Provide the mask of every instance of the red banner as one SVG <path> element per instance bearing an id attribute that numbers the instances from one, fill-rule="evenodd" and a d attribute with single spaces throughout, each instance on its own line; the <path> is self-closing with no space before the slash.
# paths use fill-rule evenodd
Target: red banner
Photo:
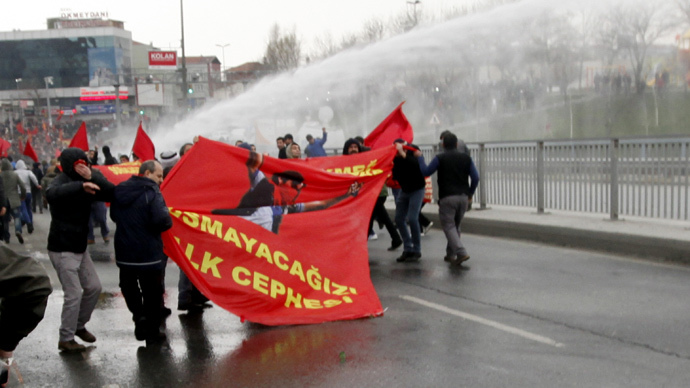
<path id="1" fill-rule="evenodd" d="M 111 182 L 116 185 L 128 179 L 133 175 L 138 175 L 141 162 L 133 162 L 117 164 L 113 165 L 95 165 L 91 167 L 98 170 Z"/>
<path id="2" fill-rule="evenodd" d="M 383 315 L 383 310 L 369 277 L 367 238 L 368 225 L 375 201 L 391 169 L 395 151 L 394 146 L 354 155 L 302 160 L 282 160 L 249 152 L 248 150 L 201 138 L 171 171 L 161 188 L 173 219 L 173 228 L 163 235 L 166 252 L 184 271 L 201 292 L 217 304 L 246 320 L 267 325 L 304 324 Z"/>

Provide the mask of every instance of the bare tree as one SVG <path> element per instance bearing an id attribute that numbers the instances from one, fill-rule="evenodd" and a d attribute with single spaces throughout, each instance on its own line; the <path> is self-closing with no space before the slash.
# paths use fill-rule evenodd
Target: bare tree
<path id="1" fill-rule="evenodd" d="M 282 33 L 278 24 L 274 24 L 271 29 L 268 42 L 265 53 L 265 64 L 275 71 L 283 71 L 293 69 L 299 67 L 301 56 L 301 49 L 302 43 L 297 37 L 295 29 L 286 33 Z"/>
<path id="2" fill-rule="evenodd" d="M 364 42 L 370 43 L 382 40 L 385 34 L 385 28 L 384 23 L 379 19 L 375 18 L 369 20 L 364 24 L 363 31 L 361 35 Z"/>
<path id="3" fill-rule="evenodd" d="M 617 32 L 617 45 L 626 52 L 629 57 L 633 71 L 638 93 L 644 91 L 644 77 L 643 72 L 649 47 L 661 37 L 669 33 L 677 24 L 670 15 L 670 9 L 664 1 L 646 1 L 636 0 L 630 4 L 620 5 L 611 10 L 609 17 Z"/>
<path id="4" fill-rule="evenodd" d="M 690 24 L 690 0 L 675 0 L 675 1 L 677 8 L 681 13 L 682 21 L 686 24 Z"/>
<path id="5" fill-rule="evenodd" d="M 335 43 L 331 34 L 328 32 L 323 35 L 315 38 L 314 43 L 314 49 L 310 56 L 313 59 L 323 59 L 331 56 L 335 54 L 340 51 L 340 47 Z"/>

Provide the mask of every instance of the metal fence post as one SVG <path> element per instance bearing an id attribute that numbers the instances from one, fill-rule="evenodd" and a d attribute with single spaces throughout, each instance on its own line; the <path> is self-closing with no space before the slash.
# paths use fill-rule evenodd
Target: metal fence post
<path id="1" fill-rule="evenodd" d="M 479 182 L 480 202 L 480 210 L 487 210 L 487 178 L 485 174 L 486 172 L 486 159 L 485 144 L 480 142 L 479 147 L 479 174 L 480 178 Z"/>
<path id="2" fill-rule="evenodd" d="M 537 214 L 544 214 L 545 206 L 545 183 L 544 160 L 544 141 L 538 141 L 537 144 L 536 154 L 537 182 Z"/>
<path id="3" fill-rule="evenodd" d="M 619 212 L 619 202 L 618 171 L 618 163 L 619 143 L 619 139 L 612 139 L 609 150 L 610 158 L 610 219 L 613 221 L 618 220 Z"/>

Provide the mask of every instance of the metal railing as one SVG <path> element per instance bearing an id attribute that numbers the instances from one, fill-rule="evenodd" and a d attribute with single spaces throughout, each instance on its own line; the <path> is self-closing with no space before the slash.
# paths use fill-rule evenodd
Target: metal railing
<path id="1" fill-rule="evenodd" d="M 544 213 L 547 209 L 566 211 L 607 214 L 611 220 L 617 220 L 620 215 L 679 220 L 688 220 L 690 203 L 690 154 L 690 138 L 643 138 L 580 140 L 467 143 L 480 175 L 479 187 L 473 201 L 482 209 L 495 205 L 535 208 L 537 213 Z M 437 145 L 421 145 L 421 149 L 428 164 L 438 151 Z M 340 154 L 340 150 L 333 150 L 328 154 Z M 435 193 L 437 187 L 434 175 L 433 180 Z"/>
<path id="2" fill-rule="evenodd" d="M 689 166 L 688 149 L 690 138 L 670 138 L 666 139 L 616 139 L 569 141 L 539 141 L 529 142 L 468 144 L 473 158 L 480 172 L 480 185 L 475 197 L 482 209 L 491 204 L 535 208 L 539 214 L 548 209 L 580 212 L 609 214 L 610 219 L 615 220 L 621 215 L 680 220 L 688 220 L 688 208 L 690 181 L 688 177 Z"/>

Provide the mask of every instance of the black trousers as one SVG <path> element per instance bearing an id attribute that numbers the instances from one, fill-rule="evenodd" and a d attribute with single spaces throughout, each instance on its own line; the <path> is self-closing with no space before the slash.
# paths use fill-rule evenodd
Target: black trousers
<path id="1" fill-rule="evenodd" d="M 386 197 L 379 196 L 376 202 L 369 225 L 369 231 L 371 231 L 373 226 L 374 220 L 376 219 L 383 223 L 391 237 L 391 238 L 394 243 L 402 240 L 396 227 L 392 220 L 391 220 L 385 207 Z"/>
<path id="2" fill-rule="evenodd" d="M 156 333 L 162 322 L 161 307 L 163 303 L 164 288 L 163 281 L 165 270 L 149 270 L 125 268 L 120 268 L 120 287 L 127 306 L 133 316 L 133 320 L 138 323 L 144 318 L 146 321 L 146 329 L 147 333 Z"/>

